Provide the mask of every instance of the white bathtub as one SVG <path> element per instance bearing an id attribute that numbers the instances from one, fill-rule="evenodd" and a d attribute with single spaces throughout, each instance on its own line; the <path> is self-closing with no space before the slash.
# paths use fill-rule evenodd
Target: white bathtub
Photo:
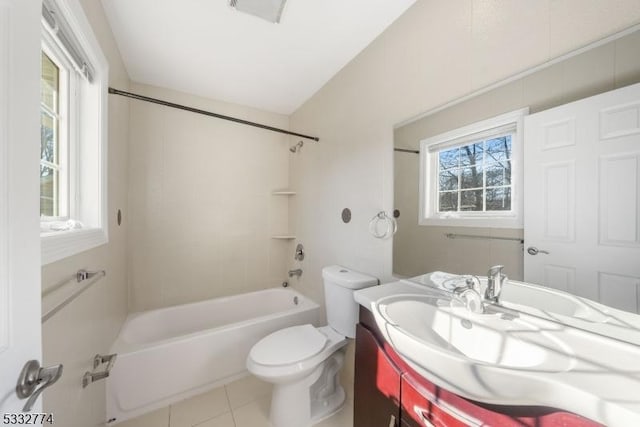
<path id="1" fill-rule="evenodd" d="M 111 350 L 119 355 L 107 383 L 107 420 L 112 420 L 111 425 L 162 407 L 235 380 L 247 374 L 245 362 L 250 349 L 258 340 L 272 332 L 288 326 L 310 323 L 316 325 L 319 318 L 319 305 L 293 290 L 281 288 L 265 290 L 132 314 L 128 316 L 118 337 Z"/>

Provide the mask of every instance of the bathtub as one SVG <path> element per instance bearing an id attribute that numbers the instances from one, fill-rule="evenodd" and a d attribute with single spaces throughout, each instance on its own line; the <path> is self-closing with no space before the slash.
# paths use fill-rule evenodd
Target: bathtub
<path id="1" fill-rule="evenodd" d="M 111 350 L 119 355 L 106 384 L 107 422 L 112 425 L 179 401 L 233 381 L 247 374 L 245 362 L 251 347 L 264 336 L 284 327 L 309 323 L 316 325 L 319 319 L 319 305 L 292 289 L 275 288 L 154 310 L 129 314 Z"/>

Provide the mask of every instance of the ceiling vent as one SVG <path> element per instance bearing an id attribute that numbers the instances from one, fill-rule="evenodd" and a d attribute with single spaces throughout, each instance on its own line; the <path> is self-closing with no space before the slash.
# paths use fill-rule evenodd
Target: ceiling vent
<path id="1" fill-rule="evenodd" d="M 255 16 L 273 23 L 280 23 L 281 16 L 287 0 L 229 0 L 230 6 L 239 11 L 245 13 Z"/>

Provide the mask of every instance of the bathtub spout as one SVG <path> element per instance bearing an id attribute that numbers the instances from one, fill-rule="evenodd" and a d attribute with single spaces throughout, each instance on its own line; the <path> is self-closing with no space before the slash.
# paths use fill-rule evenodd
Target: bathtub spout
<path id="1" fill-rule="evenodd" d="M 288 273 L 289 278 L 296 276 L 298 279 L 302 274 L 302 269 L 297 269 L 293 270 L 289 270 Z"/>

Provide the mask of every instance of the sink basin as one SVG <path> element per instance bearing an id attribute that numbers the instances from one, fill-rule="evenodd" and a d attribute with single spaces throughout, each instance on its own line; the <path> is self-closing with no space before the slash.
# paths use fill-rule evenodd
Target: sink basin
<path id="1" fill-rule="evenodd" d="M 606 322 L 611 318 L 604 311 L 606 308 L 595 303 L 591 306 L 579 298 L 567 293 L 544 287 L 518 282 L 507 282 L 503 287 L 500 298 L 501 302 L 506 305 L 511 304 L 518 304 L 518 308 L 529 307 L 536 309 L 547 314 L 556 314 L 569 317 L 578 318 L 592 322 Z"/>
<path id="2" fill-rule="evenodd" d="M 419 372 L 439 384 L 446 377 L 447 387 L 469 398 L 500 403 L 502 398 L 512 401 L 520 395 L 524 404 L 532 392 L 527 386 L 535 387 L 536 381 L 521 382 L 517 380 L 536 372 L 561 372 L 570 369 L 573 363 L 572 351 L 553 335 L 553 326 L 541 326 L 512 314 L 504 313 L 475 314 L 445 298 L 421 294 L 409 295 L 404 294 L 387 297 L 378 301 L 373 314 L 383 334 L 401 356 Z"/>
<path id="3" fill-rule="evenodd" d="M 432 343 L 479 362 L 509 367 L 530 367 L 539 365 L 545 362 L 546 350 L 524 339 L 520 339 L 519 336 L 525 337 L 538 329 L 516 319 L 503 319 L 498 314 L 475 315 L 470 314 L 465 307 L 458 307 L 447 304 L 437 306 L 425 301 L 413 300 L 398 300 L 386 305 L 384 312 L 387 319 L 405 332 L 420 340 Z M 553 346 L 551 340 L 546 339 L 544 345 Z"/>
<path id="4" fill-rule="evenodd" d="M 545 365 L 553 358 L 554 353 L 564 353 L 565 350 L 560 342 L 549 337 L 538 327 L 513 316 L 498 313 L 486 314 L 473 314 L 463 307 L 442 299 L 422 296 L 413 296 L 409 298 L 393 297 L 386 301 L 381 301 L 379 305 L 380 311 L 385 320 L 402 332 L 426 345 L 478 362 L 506 367 L 529 368 Z M 559 371 L 567 368 L 566 363 L 554 367 Z M 553 369 L 553 366 L 545 366 L 546 369 Z"/>

